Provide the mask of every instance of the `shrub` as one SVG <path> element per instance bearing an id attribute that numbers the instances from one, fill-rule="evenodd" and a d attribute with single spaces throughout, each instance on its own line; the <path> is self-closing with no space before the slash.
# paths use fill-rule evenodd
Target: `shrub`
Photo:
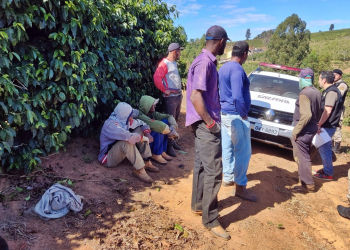
<path id="1" fill-rule="evenodd" d="M 172 16 L 178 16 L 174 6 L 169 8 L 165 3 L 157 0 L 111 0 L 107 1 L 87 0 L 0 0 L 0 19 L 0 111 L 0 152 L 2 168 L 11 169 L 15 168 L 28 172 L 40 162 L 39 156 L 61 148 L 68 139 L 73 129 L 77 135 L 85 134 L 90 130 L 95 130 L 110 113 L 118 101 L 125 101 L 135 106 L 142 94 L 159 94 L 153 85 L 152 76 L 155 65 L 159 59 L 159 55 L 164 54 L 170 42 L 186 42 L 186 36 L 182 27 L 174 27 Z M 20 90 L 15 85 L 24 87 Z"/>

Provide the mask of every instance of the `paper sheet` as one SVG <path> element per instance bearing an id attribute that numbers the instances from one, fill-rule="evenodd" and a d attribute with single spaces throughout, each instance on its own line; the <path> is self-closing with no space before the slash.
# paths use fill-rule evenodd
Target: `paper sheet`
<path id="1" fill-rule="evenodd" d="M 318 148 L 331 140 L 331 138 L 326 131 L 322 128 L 321 127 L 321 132 L 320 134 L 316 134 L 314 137 L 312 142 L 315 147 Z"/>

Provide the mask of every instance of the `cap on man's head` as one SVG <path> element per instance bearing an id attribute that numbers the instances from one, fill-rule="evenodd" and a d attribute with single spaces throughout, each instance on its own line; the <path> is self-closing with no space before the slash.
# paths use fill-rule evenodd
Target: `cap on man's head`
<path id="1" fill-rule="evenodd" d="M 168 52 L 170 52 L 178 49 L 183 50 L 184 50 L 184 47 L 182 47 L 177 43 L 171 43 L 168 48 Z"/>
<path id="2" fill-rule="evenodd" d="M 304 78 L 312 78 L 314 77 L 314 73 L 312 69 L 310 68 L 302 68 L 300 72 L 299 77 Z"/>
<path id="3" fill-rule="evenodd" d="M 235 43 L 232 50 L 233 54 L 234 52 L 238 53 L 241 52 L 245 53 L 243 52 L 248 52 L 248 51 L 250 52 L 249 48 L 249 44 L 247 42 L 243 41 L 239 41 Z"/>
<path id="4" fill-rule="evenodd" d="M 225 30 L 225 29 L 220 26 L 216 25 L 214 25 L 209 28 L 206 33 L 206 40 L 219 40 L 224 39 L 232 41 L 229 39 Z"/>
<path id="5" fill-rule="evenodd" d="M 337 74 L 341 75 L 344 73 L 339 69 L 335 69 L 334 68 L 333 73 L 337 73 Z"/>

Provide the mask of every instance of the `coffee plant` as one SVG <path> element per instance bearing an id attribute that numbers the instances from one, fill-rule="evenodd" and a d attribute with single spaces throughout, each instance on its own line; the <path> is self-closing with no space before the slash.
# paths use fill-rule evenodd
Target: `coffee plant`
<path id="1" fill-rule="evenodd" d="M 186 35 L 182 27 L 175 27 L 173 21 L 178 14 L 174 6 L 171 7 L 159 0 L 0 0 L 0 152 L 2 169 L 16 169 L 29 173 L 40 161 L 39 156 L 44 156 L 51 152 L 59 150 L 69 138 L 72 132 L 81 135 L 97 129 L 119 101 L 124 101 L 136 106 L 142 94 L 159 95 L 153 83 L 152 76 L 160 56 L 165 54 L 170 42 L 186 43 Z"/>

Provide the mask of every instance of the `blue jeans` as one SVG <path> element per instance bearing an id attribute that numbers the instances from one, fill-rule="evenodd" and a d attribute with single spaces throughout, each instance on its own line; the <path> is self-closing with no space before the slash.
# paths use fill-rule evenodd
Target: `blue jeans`
<path id="1" fill-rule="evenodd" d="M 168 135 L 164 135 L 164 134 L 152 131 L 151 130 L 151 135 L 154 139 L 154 140 L 150 145 L 151 150 L 152 154 L 156 155 L 160 155 L 167 150 L 168 139 Z M 165 123 L 168 125 L 170 125 L 169 124 L 166 118 L 161 121 Z"/>
<path id="2" fill-rule="evenodd" d="M 328 175 L 333 176 L 333 172 L 332 153 L 332 143 L 333 142 L 329 141 L 318 148 L 320 155 L 322 159 L 323 169 L 324 173 Z M 336 128 L 324 128 L 325 130 L 331 138 L 334 134 L 336 130 Z"/>
<path id="3" fill-rule="evenodd" d="M 225 115 L 221 115 L 221 125 L 222 147 L 223 175 L 224 173 L 223 182 L 234 182 L 238 185 L 242 186 L 246 186 L 248 181 L 246 175 L 252 151 L 251 150 L 251 138 L 250 123 L 248 120 L 244 120 L 238 115 L 231 115 L 227 114 Z"/>

